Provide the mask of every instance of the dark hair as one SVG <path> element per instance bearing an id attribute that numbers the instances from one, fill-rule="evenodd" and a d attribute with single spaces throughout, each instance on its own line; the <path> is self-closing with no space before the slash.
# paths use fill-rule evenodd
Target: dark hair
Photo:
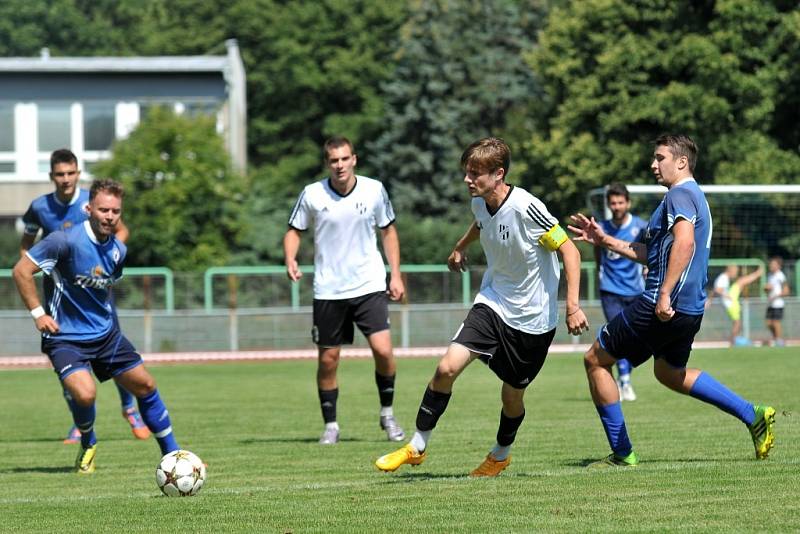
<path id="1" fill-rule="evenodd" d="M 463 170 L 468 171 L 472 169 L 482 174 L 494 172 L 501 168 L 505 169 L 505 176 L 507 176 L 510 168 L 510 149 L 505 141 L 499 138 L 493 137 L 488 137 L 476 141 L 469 145 L 462 155 L 461 160 L 461 166 Z"/>
<path id="2" fill-rule="evenodd" d="M 77 158 L 73 152 L 65 148 L 61 148 L 63 149 L 58 149 L 52 152 L 50 159 L 50 167 L 51 173 L 57 164 L 66 163 L 73 163 L 77 166 Z"/>
<path id="3" fill-rule="evenodd" d="M 89 196 L 90 201 L 94 199 L 99 192 L 104 192 L 123 199 L 124 193 L 123 187 L 119 182 L 109 179 L 100 179 L 94 181 L 91 186 Z"/>
<path id="4" fill-rule="evenodd" d="M 626 186 L 624 184 L 617 182 L 612 183 L 607 187 L 605 196 L 607 201 L 609 200 L 611 196 L 623 196 L 627 202 L 629 199 L 629 193 Z"/>
<path id="5" fill-rule="evenodd" d="M 693 172 L 696 164 L 698 153 L 698 148 L 694 141 L 688 136 L 680 134 L 663 134 L 654 140 L 655 146 L 667 146 L 675 158 L 685 156 L 688 161 L 689 170 Z"/>
<path id="6" fill-rule="evenodd" d="M 352 154 L 355 155 L 355 150 L 353 145 L 351 141 L 347 138 L 343 136 L 334 136 L 325 141 L 323 148 L 323 159 L 327 164 L 328 158 L 328 154 L 330 150 L 344 146 L 348 146 L 350 149 Z"/>

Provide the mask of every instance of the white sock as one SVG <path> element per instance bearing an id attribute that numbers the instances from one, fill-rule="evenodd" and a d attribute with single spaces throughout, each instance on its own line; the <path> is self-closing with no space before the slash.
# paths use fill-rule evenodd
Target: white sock
<path id="1" fill-rule="evenodd" d="M 382 417 L 389 416 L 393 416 L 393 408 L 392 406 L 388 406 L 386 407 L 381 407 L 380 412 L 380 416 Z"/>
<path id="2" fill-rule="evenodd" d="M 624 385 L 630 382 L 630 374 L 623 374 L 625 375 L 620 375 L 619 379 L 621 385 Z"/>
<path id="3" fill-rule="evenodd" d="M 334 429 L 338 431 L 339 429 L 339 427 L 338 422 L 334 421 L 335 422 L 326 423 L 325 428 L 328 429 Z"/>
<path id="4" fill-rule="evenodd" d="M 429 441 L 432 431 L 433 430 L 426 431 L 422 431 L 416 430 L 409 444 L 418 452 L 422 452 L 426 450 L 428 439 Z"/>
<path id="5" fill-rule="evenodd" d="M 500 461 L 504 460 L 510 455 L 511 445 L 505 446 L 501 446 L 495 442 L 495 446 L 491 449 L 491 454 L 495 459 Z"/>

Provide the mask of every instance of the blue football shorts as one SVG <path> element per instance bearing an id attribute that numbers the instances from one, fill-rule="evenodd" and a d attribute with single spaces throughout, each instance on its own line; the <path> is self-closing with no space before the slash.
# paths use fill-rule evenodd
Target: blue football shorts
<path id="1" fill-rule="evenodd" d="M 601 347 L 617 359 L 626 358 L 634 368 L 652 357 L 663 359 L 675 368 L 685 368 L 688 361 L 695 335 L 699 331 L 703 315 L 690 315 L 678 312 L 668 321 L 662 322 L 655 314 L 655 305 L 643 297 L 638 297 L 634 302 L 601 328 L 597 338 Z"/>
<path id="2" fill-rule="evenodd" d="M 56 338 L 42 338 L 41 350 L 48 356 L 56 373 L 62 381 L 71 374 L 79 370 L 92 370 L 99 381 L 103 382 L 137 366 L 143 363 L 141 356 L 118 328 L 112 328 L 108 334 L 98 339 L 86 341 L 63 340 Z"/>

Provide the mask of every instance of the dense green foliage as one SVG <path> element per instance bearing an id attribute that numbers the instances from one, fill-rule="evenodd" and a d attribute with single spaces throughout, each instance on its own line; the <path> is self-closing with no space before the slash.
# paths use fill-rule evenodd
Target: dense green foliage
<path id="1" fill-rule="evenodd" d="M 132 230 L 128 244 L 130 265 L 162 265 L 178 271 L 203 270 L 210 266 L 227 264 L 232 249 L 236 249 L 239 234 L 245 229 L 239 206 L 244 198 L 244 185 L 240 177 L 231 171 L 222 139 L 216 132 L 214 118 L 179 116 L 164 108 L 155 108 L 127 139 L 114 145 L 114 158 L 98 164 L 93 171 L 97 176 L 114 178 L 122 182 L 126 189 L 123 218 Z"/>
<path id="2" fill-rule="evenodd" d="M 650 140 L 667 130 L 690 133 L 702 150 L 696 174 L 705 183 L 793 183 L 799 172 L 797 90 L 787 90 L 790 79 L 797 81 L 796 68 L 800 38 L 797 7 L 793 3 L 734 0 L 695 2 L 604 0 L 585 0 L 554 9 L 531 57 L 531 67 L 538 73 L 547 96 L 530 110 L 539 124 L 529 136 L 527 155 L 532 173 L 526 178 L 532 189 L 549 193 L 549 198 L 564 207 L 579 205 L 586 189 L 618 180 L 636 183 L 649 183 Z"/>
<path id="3" fill-rule="evenodd" d="M 746 397 L 772 403 L 778 408 L 776 445 L 768 461 L 755 461 L 748 431 L 736 419 L 694 399 L 671 392 L 656 382 L 647 363 L 635 377 L 639 401 L 624 405 L 629 431 L 642 463 L 635 470 L 586 471 L 585 463 L 608 453 L 606 440 L 590 399 L 580 354 L 552 355 L 526 396 L 529 408 L 514 445 L 511 466 L 496 480 L 471 480 L 465 474 L 478 465 L 494 442 L 500 407 L 498 379 L 477 361 L 461 375 L 447 411 L 435 429 L 425 464 L 390 474 L 377 472 L 371 462 L 398 445 L 387 442 L 378 425 L 378 402 L 370 359 L 344 359 L 340 367 L 339 419 L 343 441 L 324 450 L 316 442 L 323 428 L 314 382 L 315 360 L 258 363 L 152 367 L 179 443 L 208 462 L 208 481 L 199 496 L 182 500 L 160 497 L 153 474 L 160 454 L 154 441 L 136 442 L 121 417 L 113 385 L 100 385 L 96 430 L 99 440 L 96 474 L 83 478 L 70 471 L 76 448 L 60 444 L 68 414 L 51 370 L 0 371 L 0 416 L 5 454 L 0 455 L 0 512 L 4 531 L 13 532 L 343 532 L 418 532 L 421 525 L 430 532 L 794 532 L 800 529 L 797 466 L 800 438 L 796 381 L 800 362 L 790 349 L 696 350 L 691 360 Z M 426 358 L 399 360 L 395 412 L 408 432 L 436 360 Z"/>
<path id="4" fill-rule="evenodd" d="M 470 219 L 457 161 L 465 145 L 481 135 L 502 135 L 513 148 L 511 179 L 541 196 L 553 213 L 562 217 L 583 207 L 585 191 L 615 180 L 649 184 L 650 141 L 662 131 L 687 131 L 702 147 L 697 175 L 705 183 L 794 183 L 800 171 L 800 70 L 800 9 L 790 0 L 645 1 L 641 0 L 448 0 L 391 2 L 334 0 L 287 2 L 276 0 L 235 0 L 219 3 L 192 0 L 10 0 L 0 3 L 0 55 L 35 56 L 46 45 L 52 55 L 140 55 L 223 54 L 226 38 L 238 38 L 248 76 L 249 187 L 229 228 L 238 237 L 223 239 L 228 251 L 213 258 L 241 263 L 281 263 L 286 216 L 302 186 L 324 175 L 319 146 L 328 135 L 345 134 L 356 143 L 360 173 L 385 180 L 397 209 L 404 262 L 441 262 Z M 789 256 L 798 254 L 793 242 L 782 245 Z M 173 266 L 183 260 L 154 254 Z M 233 180 L 227 196 L 235 195 L 240 182 Z M 14 257 L 15 251 L 1 245 L 2 256 Z M 310 260 L 310 247 L 302 247 L 303 260 Z"/>

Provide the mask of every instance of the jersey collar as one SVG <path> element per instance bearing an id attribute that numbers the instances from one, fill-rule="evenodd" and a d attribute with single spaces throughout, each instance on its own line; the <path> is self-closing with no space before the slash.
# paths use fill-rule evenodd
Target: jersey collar
<path id="1" fill-rule="evenodd" d="M 357 186 L 358 182 L 358 177 L 356 174 L 354 183 L 352 189 L 345 194 L 342 194 L 337 190 L 333 187 L 330 176 L 326 181 L 327 186 L 332 192 L 341 198 L 345 198 L 353 193 L 353 192 Z"/>
<path id="2" fill-rule="evenodd" d="M 483 201 L 487 211 L 491 217 L 494 217 L 502 208 L 510 197 L 512 192 L 514 188 L 514 185 L 509 184 L 509 189 L 506 196 L 496 210 L 492 211 L 487 203 Z"/>
<path id="3" fill-rule="evenodd" d="M 63 206 L 70 206 L 76 203 L 80 196 L 81 192 L 81 188 L 77 187 L 76 188 L 72 198 L 66 203 L 62 202 L 58 197 L 56 192 L 53 193 L 53 197 L 57 203 Z"/>
<path id="4" fill-rule="evenodd" d="M 101 246 L 106 245 L 112 241 L 110 236 L 105 242 L 101 242 L 98 240 L 91 227 L 90 221 L 88 219 L 83 222 L 83 227 L 89 239 L 94 243 Z"/>

